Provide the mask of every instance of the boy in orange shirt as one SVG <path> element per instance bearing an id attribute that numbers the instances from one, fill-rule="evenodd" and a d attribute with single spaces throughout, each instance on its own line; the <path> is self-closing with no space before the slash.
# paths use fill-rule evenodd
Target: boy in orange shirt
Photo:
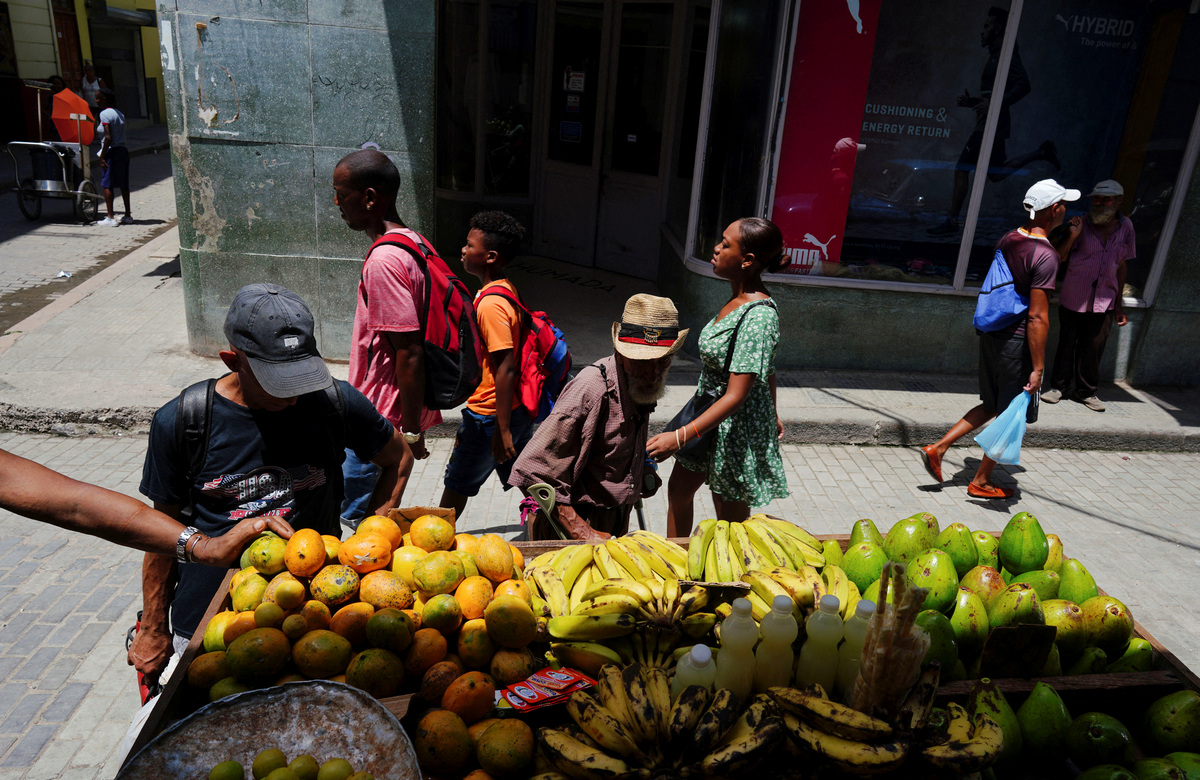
<path id="1" fill-rule="evenodd" d="M 467 403 L 446 471 L 440 506 L 455 509 L 456 517 L 461 515 L 469 497 L 477 495 L 479 488 L 494 470 L 499 474 L 504 490 L 509 490 L 508 475 L 517 456 L 532 435 L 532 418 L 522 404 L 517 390 L 520 376 L 521 313 L 502 295 L 484 295 L 500 287 L 516 298 L 516 289 L 505 273 L 505 267 L 517 253 L 526 230 L 510 215 L 500 211 L 479 212 L 472 218 L 466 244 L 462 249 L 461 260 L 466 271 L 481 280 L 483 286 L 474 301 L 479 329 L 488 357 L 483 366 L 481 382 Z"/>

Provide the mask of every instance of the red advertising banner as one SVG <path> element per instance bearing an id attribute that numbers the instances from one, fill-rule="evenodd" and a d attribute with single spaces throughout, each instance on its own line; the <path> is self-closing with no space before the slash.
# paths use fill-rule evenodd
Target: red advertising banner
<path id="1" fill-rule="evenodd" d="M 780 147 L 775 199 L 771 218 L 783 232 L 785 251 L 793 258 L 788 273 L 822 275 L 822 264 L 839 262 L 854 172 L 882 0 L 833 0 L 801 3 L 784 128 Z"/>

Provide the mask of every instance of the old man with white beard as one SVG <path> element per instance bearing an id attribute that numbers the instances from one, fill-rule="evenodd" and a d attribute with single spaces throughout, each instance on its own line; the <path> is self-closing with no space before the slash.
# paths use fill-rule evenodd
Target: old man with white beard
<path id="1" fill-rule="evenodd" d="M 1070 236 L 1060 250 L 1061 262 L 1067 266 L 1061 287 L 1059 316 L 1060 330 L 1050 389 L 1042 394 L 1042 401 L 1055 404 L 1065 395 L 1098 412 L 1105 411 L 1105 404 L 1096 395 L 1099 379 L 1099 365 L 1112 324 L 1124 326 L 1128 321 L 1122 306 L 1122 296 L 1127 273 L 1127 262 L 1136 256 L 1135 232 L 1130 220 L 1119 212 L 1123 194 L 1123 187 L 1116 180 L 1106 180 L 1098 183 L 1090 194 L 1091 206 L 1086 218 L 1075 217 L 1070 220 Z"/>
<path id="2" fill-rule="evenodd" d="M 514 464 L 508 483 L 524 490 L 537 483 L 548 483 L 556 492 L 555 520 L 574 539 L 597 541 L 626 533 L 630 513 L 639 499 L 653 495 L 662 483 L 646 464 L 646 448 L 649 417 L 665 391 L 667 374 L 673 356 L 683 344 L 689 330 L 681 329 L 676 308 L 669 298 L 639 294 L 628 299 L 620 322 L 612 323 L 613 354 L 581 369 L 576 377 L 565 386 L 549 417 L 539 427 Z M 556 539 L 553 530 L 538 513 L 529 528 L 529 540 Z"/>

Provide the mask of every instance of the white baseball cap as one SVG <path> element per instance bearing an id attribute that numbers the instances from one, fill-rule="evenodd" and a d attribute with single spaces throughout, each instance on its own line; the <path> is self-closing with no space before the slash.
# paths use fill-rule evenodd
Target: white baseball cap
<path id="1" fill-rule="evenodd" d="M 1124 193 L 1123 188 L 1120 183 L 1115 180 L 1109 179 L 1097 183 L 1093 189 L 1087 196 L 1092 197 L 1098 196 L 1105 197 L 1122 197 Z"/>
<path id="2" fill-rule="evenodd" d="M 1061 201 L 1075 201 L 1080 199 L 1082 193 L 1076 189 L 1067 189 L 1053 179 L 1045 179 L 1034 184 L 1027 192 L 1022 204 L 1029 213 L 1031 218 L 1035 217 L 1036 212 L 1047 208 Z"/>

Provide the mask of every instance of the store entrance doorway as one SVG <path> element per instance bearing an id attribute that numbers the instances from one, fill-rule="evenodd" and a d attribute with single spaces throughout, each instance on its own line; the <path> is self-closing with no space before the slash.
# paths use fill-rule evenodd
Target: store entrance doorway
<path id="1" fill-rule="evenodd" d="M 535 193 L 534 251 L 566 261 L 648 279 L 656 279 L 668 154 L 666 146 L 676 101 L 668 99 L 678 83 L 682 27 L 676 24 L 676 0 L 557 0 L 546 4 L 541 96 L 543 100 L 537 187 Z"/>

